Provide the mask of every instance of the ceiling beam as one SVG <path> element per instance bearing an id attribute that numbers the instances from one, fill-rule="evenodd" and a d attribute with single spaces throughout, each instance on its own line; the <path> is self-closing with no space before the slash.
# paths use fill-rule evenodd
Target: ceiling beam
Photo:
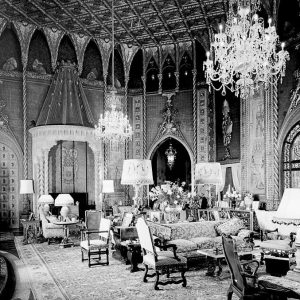
<path id="1" fill-rule="evenodd" d="M 181 17 L 182 21 L 183 22 L 191 40 L 193 40 L 193 35 L 192 37 L 191 31 L 188 25 L 184 15 L 183 16 L 182 8 L 178 1 L 179 0 L 174 0 L 175 3 L 177 7 L 179 13 Z"/>
<path id="2" fill-rule="evenodd" d="M 36 1 L 37 0 L 27 0 L 31 3 L 39 10 L 51 20 L 53 21 L 55 25 L 63 31 L 69 34 L 69 32 L 66 28 L 61 25 L 60 24 L 57 20 L 47 13 Z M 43 26 L 38 26 L 41 27 Z"/>
<path id="3" fill-rule="evenodd" d="M 211 45 L 212 37 L 212 29 L 210 24 L 208 20 L 207 13 L 204 5 L 203 0 L 197 0 L 199 4 L 204 17 L 205 22 L 207 30 L 208 30 L 209 41 L 209 45 Z"/>
<path id="4" fill-rule="evenodd" d="M 59 2 L 61 1 L 55 0 L 51 0 L 54 2 L 70 17 L 71 17 L 71 19 L 75 21 L 79 27 L 81 27 L 86 34 L 91 37 L 93 37 L 93 36 L 89 30 L 80 23 L 75 15 L 74 15 L 66 8 Z"/>
<path id="5" fill-rule="evenodd" d="M 11 1 L 7 0 L 4 0 L 7 4 L 23 16 L 26 21 L 30 21 L 31 23 L 35 25 L 39 28 L 41 27 L 40 24 L 39 24 L 34 20 L 28 16 L 27 16 L 26 12 L 25 12 L 18 7 L 14 5 Z"/>
<path id="6" fill-rule="evenodd" d="M 176 40 L 175 40 L 173 35 L 168 25 L 163 18 L 160 11 L 159 10 L 156 5 L 152 0 L 150 0 L 150 2 L 152 6 L 156 12 L 165 29 L 168 33 L 170 37 L 173 41 L 175 44 L 176 42 Z"/>
<path id="7" fill-rule="evenodd" d="M 125 0 L 125 2 L 129 5 L 131 9 L 135 14 L 139 20 L 143 25 L 144 28 L 148 33 L 153 42 L 157 45 L 161 44 L 160 43 L 155 37 L 151 31 L 148 27 L 146 23 L 139 13 L 138 12 L 134 6 L 134 3 L 133 5 L 132 0 Z"/>
<path id="8" fill-rule="evenodd" d="M 130 31 L 119 16 L 116 12 L 116 10 L 114 10 L 114 15 L 123 28 L 124 28 L 128 35 L 130 35 L 133 40 L 134 40 L 137 45 L 141 47 L 141 44 L 140 43 L 136 38 Z M 110 12 L 111 13 L 112 13 L 112 9 L 108 2 L 105 0 L 103 0 L 103 3 L 107 8 Z"/>

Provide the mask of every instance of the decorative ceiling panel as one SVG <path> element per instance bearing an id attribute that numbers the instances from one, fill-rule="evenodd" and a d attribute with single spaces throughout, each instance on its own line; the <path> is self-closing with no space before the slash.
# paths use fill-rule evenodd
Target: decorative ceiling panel
<path id="1" fill-rule="evenodd" d="M 203 37 L 203 30 L 206 31 L 206 37 L 211 36 L 207 33 L 216 27 L 216 23 L 226 19 L 227 0 L 135 0 L 114 0 L 115 37 L 117 42 L 122 43 L 128 43 L 146 47 L 193 40 L 191 39 Z M 68 33 L 74 33 L 83 34 L 93 38 L 111 39 L 111 28 L 112 0 L 0 0 L 0 16 L 5 18 L 9 21 L 20 21 L 34 24 L 39 28 L 47 27 L 62 30 Z"/>

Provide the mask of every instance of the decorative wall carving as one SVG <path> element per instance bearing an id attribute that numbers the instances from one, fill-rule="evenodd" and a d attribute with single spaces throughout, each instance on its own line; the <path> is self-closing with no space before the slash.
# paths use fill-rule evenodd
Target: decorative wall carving
<path id="1" fill-rule="evenodd" d="M 136 96 L 132 98 L 133 104 L 133 129 L 134 133 L 133 138 L 133 158 L 143 159 L 143 131 L 144 127 L 143 116 L 143 108 L 144 110 L 143 103 L 143 97 L 141 96 Z"/>

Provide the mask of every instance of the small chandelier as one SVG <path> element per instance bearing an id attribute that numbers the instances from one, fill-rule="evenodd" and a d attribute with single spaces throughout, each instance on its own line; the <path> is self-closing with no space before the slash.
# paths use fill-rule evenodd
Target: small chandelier
<path id="1" fill-rule="evenodd" d="M 165 152 L 166 157 L 167 155 L 167 163 L 170 170 L 172 170 L 173 167 L 175 162 L 177 152 L 173 147 L 171 143 L 170 142 L 169 147 Z"/>
<path id="2" fill-rule="evenodd" d="M 132 128 L 129 122 L 127 115 L 124 115 L 122 111 L 121 98 L 116 95 L 117 92 L 115 88 L 114 81 L 114 1 L 112 1 L 112 88 L 109 94 L 106 95 L 107 100 L 107 104 L 110 108 L 104 112 L 104 117 L 101 113 L 98 123 L 98 126 L 95 126 L 95 132 L 97 138 L 103 140 L 103 142 L 112 145 L 117 145 L 124 144 L 126 141 L 131 140 L 133 132 L 132 133 Z"/>
<path id="3" fill-rule="evenodd" d="M 264 29 L 264 20 L 255 13 L 252 16 L 250 4 L 253 8 L 253 12 L 256 12 L 260 4 L 259 0 L 246 1 L 238 0 L 230 0 L 229 15 L 224 32 L 222 24 L 219 26 L 220 32 L 215 35 L 214 41 L 211 45 L 211 49 L 214 54 L 215 62 L 215 66 L 210 58 L 210 52 L 207 52 L 207 59 L 204 63 L 204 67 L 207 85 L 208 84 L 211 91 L 211 86 L 216 90 L 222 90 L 222 96 L 226 94 L 225 88 L 244 98 L 255 91 L 253 90 L 258 88 L 260 81 L 266 86 L 276 84 L 278 79 L 285 76 L 286 62 L 289 58 L 288 52 L 284 50 L 284 43 L 281 44 L 281 50 L 277 53 L 276 48 L 279 38 L 271 19 L 268 20 L 268 27 Z M 233 5 L 237 4 L 237 15 L 233 11 Z M 219 84 L 213 85 L 217 80 Z"/>

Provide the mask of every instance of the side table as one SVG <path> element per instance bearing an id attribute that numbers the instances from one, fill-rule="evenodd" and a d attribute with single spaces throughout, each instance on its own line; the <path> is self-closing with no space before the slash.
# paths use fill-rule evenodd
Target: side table
<path id="1" fill-rule="evenodd" d="M 131 265 L 130 272 L 134 272 L 142 270 L 144 270 L 138 267 L 139 262 L 140 264 L 143 260 L 141 251 L 141 247 L 139 243 L 129 242 L 131 243 L 124 241 L 120 243 L 120 244 L 123 250 L 123 252 L 121 249 L 121 253 L 122 255 L 126 255 L 127 260 Z"/>
<path id="2" fill-rule="evenodd" d="M 23 225 L 23 244 L 34 243 L 37 241 L 37 237 L 40 227 L 40 221 L 38 220 L 30 220 L 32 221 L 26 220 L 20 220 L 22 225 Z"/>
<path id="3" fill-rule="evenodd" d="M 69 238 L 69 233 L 68 226 L 73 225 L 78 223 L 77 219 L 76 221 L 61 221 L 53 222 L 53 224 L 59 225 L 63 225 L 64 227 L 64 235 L 65 235 L 62 241 L 61 242 L 60 247 L 62 248 L 71 247 L 69 246 L 74 246 L 74 242 L 72 242 Z"/>

